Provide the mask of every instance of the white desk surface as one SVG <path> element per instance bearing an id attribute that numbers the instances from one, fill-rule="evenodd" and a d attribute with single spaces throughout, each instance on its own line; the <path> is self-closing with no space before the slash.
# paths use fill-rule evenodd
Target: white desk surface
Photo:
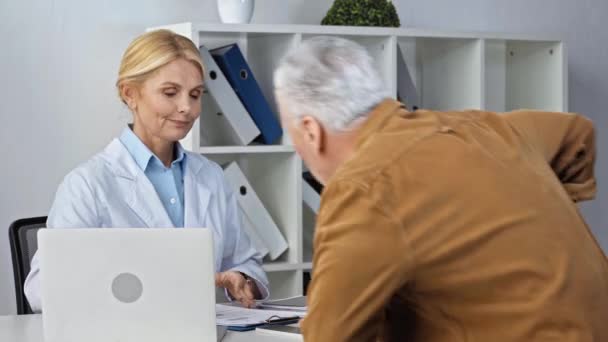
<path id="1" fill-rule="evenodd" d="M 21 315 L 19 316 L 0 316 L 0 341 L 13 342 L 43 342 L 42 318 L 41 315 Z M 263 342 L 302 341 L 301 338 L 282 337 L 257 333 L 256 331 L 242 332 L 236 332 L 228 331 L 221 342 Z"/>

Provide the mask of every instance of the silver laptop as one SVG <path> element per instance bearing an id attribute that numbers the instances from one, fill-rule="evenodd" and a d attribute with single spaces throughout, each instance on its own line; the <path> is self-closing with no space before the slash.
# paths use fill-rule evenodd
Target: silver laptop
<path id="1" fill-rule="evenodd" d="M 135 228 L 115 229 L 88 228 L 84 229 L 43 229 L 38 232 L 41 267 L 41 288 L 45 342 L 131 342 L 135 341 L 160 342 L 172 341 L 189 342 L 216 341 L 215 310 L 214 260 L 212 235 L 210 229 L 148 229 Z"/>

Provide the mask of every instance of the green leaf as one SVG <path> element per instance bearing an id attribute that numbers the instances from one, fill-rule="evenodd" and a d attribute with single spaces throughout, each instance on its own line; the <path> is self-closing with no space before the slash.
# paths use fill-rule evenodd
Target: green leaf
<path id="1" fill-rule="evenodd" d="M 364 26 L 377 26 L 400 27 L 400 21 L 393 3 L 386 0 L 335 0 L 328 12 L 321 22 L 322 25 L 341 25 Z"/>

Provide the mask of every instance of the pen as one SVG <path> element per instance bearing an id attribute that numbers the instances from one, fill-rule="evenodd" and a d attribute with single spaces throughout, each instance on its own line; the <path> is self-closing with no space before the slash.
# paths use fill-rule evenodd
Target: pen
<path id="1" fill-rule="evenodd" d="M 298 316 L 287 317 L 283 317 L 273 316 L 266 320 L 267 324 L 271 325 L 280 324 L 278 325 L 283 325 L 296 323 L 302 318 Z"/>

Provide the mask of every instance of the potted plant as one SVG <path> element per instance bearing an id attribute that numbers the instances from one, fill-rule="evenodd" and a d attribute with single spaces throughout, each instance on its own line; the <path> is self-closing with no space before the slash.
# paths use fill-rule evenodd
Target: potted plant
<path id="1" fill-rule="evenodd" d="M 394 6 L 390 0 L 335 0 L 332 6 L 320 24 L 325 25 L 369 26 L 394 27 L 400 27 L 400 21 L 398 15 Z"/>

